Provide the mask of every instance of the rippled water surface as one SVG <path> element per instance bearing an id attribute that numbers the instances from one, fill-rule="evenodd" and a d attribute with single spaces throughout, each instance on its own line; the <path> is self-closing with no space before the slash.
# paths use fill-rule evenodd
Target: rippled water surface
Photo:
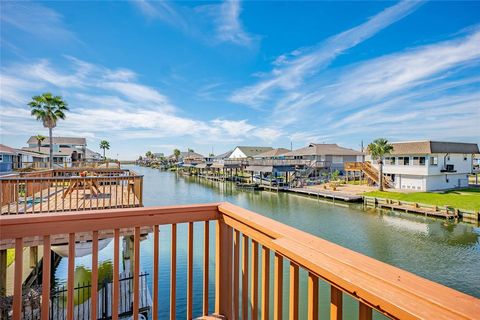
<path id="1" fill-rule="evenodd" d="M 333 203 L 303 196 L 285 193 L 237 191 L 232 184 L 207 181 L 192 177 L 179 177 L 175 174 L 142 167 L 130 167 L 144 177 L 144 206 L 202 203 L 228 201 L 338 244 L 474 296 L 480 297 L 480 228 L 473 225 L 461 223 L 457 224 L 426 217 L 394 212 L 365 211 L 357 204 Z M 160 227 L 160 316 L 168 316 L 169 296 L 170 227 Z M 186 266 L 186 225 L 178 225 L 177 305 L 178 309 L 177 317 L 184 317 L 185 310 Z M 194 310 L 196 316 L 201 312 L 201 285 L 203 250 L 203 224 L 196 222 L 194 241 Z M 141 270 L 152 273 L 152 238 L 150 234 L 141 244 Z M 328 318 L 328 309 L 326 303 L 329 299 L 328 287 L 322 283 L 320 290 L 321 303 L 320 312 Z M 61 284 L 67 277 L 67 259 L 62 259 L 55 272 L 57 282 Z M 301 273 L 301 311 L 306 305 L 306 274 Z M 346 297 L 345 320 L 356 314 L 356 305 Z M 109 243 L 100 253 L 100 259 L 104 261 L 112 259 L 113 243 Z M 89 269 L 91 265 L 91 256 L 76 257 L 76 265 Z M 211 283 L 210 306 L 213 307 L 213 283 Z M 211 227 L 211 244 L 213 244 L 214 223 Z M 210 280 L 214 280 L 213 265 Z M 286 290 L 288 293 L 288 281 L 285 277 Z M 212 245 L 211 254 L 213 259 L 214 249 Z M 284 303 L 286 309 L 289 304 Z"/>

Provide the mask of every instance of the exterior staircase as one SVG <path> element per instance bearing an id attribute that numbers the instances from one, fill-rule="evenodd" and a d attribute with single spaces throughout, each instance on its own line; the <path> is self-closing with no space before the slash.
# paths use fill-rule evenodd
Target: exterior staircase
<path id="1" fill-rule="evenodd" d="M 379 173 L 377 169 L 369 162 L 350 162 L 345 164 L 345 170 L 348 171 L 359 171 L 363 172 L 366 177 L 371 181 L 377 184 L 378 186 L 379 182 Z M 393 182 L 389 177 L 384 175 L 383 180 L 383 187 L 386 188 L 393 188 L 394 186 Z"/>

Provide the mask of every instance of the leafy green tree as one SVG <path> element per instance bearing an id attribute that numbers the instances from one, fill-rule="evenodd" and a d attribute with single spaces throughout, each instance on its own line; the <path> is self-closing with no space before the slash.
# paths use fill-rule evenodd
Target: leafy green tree
<path id="1" fill-rule="evenodd" d="M 194 150 L 190 148 L 188 148 L 188 152 L 194 152 Z"/>
<path id="2" fill-rule="evenodd" d="M 46 138 L 45 136 L 41 135 L 36 135 L 35 137 L 37 141 L 38 149 L 39 153 L 41 151 L 41 147 L 42 143 Z"/>
<path id="3" fill-rule="evenodd" d="M 106 156 L 105 154 L 106 150 L 109 150 L 110 149 L 110 145 L 108 141 L 106 140 L 101 140 L 99 145 L 100 149 L 103 149 L 103 156 L 104 160 L 106 160 Z"/>
<path id="4" fill-rule="evenodd" d="M 382 138 L 378 138 L 368 145 L 367 150 L 373 160 L 376 160 L 379 165 L 379 191 L 383 191 L 383 159 L 385 155 L 390 154 L 393 150 L 393 146 L 389 143 L 387 139 Z"/>
<path id="5" fill-rule="evenodd" d="M 44 126 L 49 129 L 50 161 L 50 168 L 53 168 L 53 141 L 52 130 L 56 127 L 58 120 L 62 119 L 63 121 L 66 117 L 65 112 L 69 110 L 68 108 L 68 104 L 63 100 L 61 96 L 55 96 L 50 93 L 45 93 L 38 96 L 33 96 L 32 99 L 28 104 L 31 108 L 31 115 L 35 117 L 38 120 L 42 121 Z"/>
<path id="6" fill-rule="evenodd" d="M 174 149 L 173 153 L 177 161 L 179 158 L 181 153 L 179 149 Z"/>
<path id="7" fill-rule="evenodd" d="M 152 158 L 153 156 L 153 155 L 151 151 L 147 151 L 145 155 L 148 159 Z"/>

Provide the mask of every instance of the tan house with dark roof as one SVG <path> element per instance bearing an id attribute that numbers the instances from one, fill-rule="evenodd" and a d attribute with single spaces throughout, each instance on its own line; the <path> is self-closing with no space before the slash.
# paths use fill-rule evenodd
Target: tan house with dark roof
<path id="1" fill-rule="evenodd" d="M 336 144 L 320 144 L 312 143 L 307 146 L 284 154 L 285 159 L 296 159 L 316 161 L 318 163 L 318 167 L 322 167 L 327 169 L 343 171 L 345 162 L 362 162 L 364 157 L 362 152 L 347 148 L 342 147 Z"/>
<path id="2" fill-rule="evenodd" d="M 394 148 L 391 154 L 384 158 L 384 166 L 383 170 L 384 174 L 390 177 L 393 182 L 395 189 L 426 191 L 441 190 L 468 186 L 468 175 L 473 171 L 473 160 L 475 155 L 479 153 L 478 145 L 474 143 L 446 142 L 436 141 L 408 141 L 404 142 L 391 143 Z M 378 166 L 373 160 L 372 164 L 378 168 Z"/>

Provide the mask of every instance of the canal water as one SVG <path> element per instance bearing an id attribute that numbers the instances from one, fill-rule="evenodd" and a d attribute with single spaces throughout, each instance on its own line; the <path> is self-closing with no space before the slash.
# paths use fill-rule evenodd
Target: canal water
<path id="1" fill-rule="evenodd" d="M 362 205 L 328 201 L 294 194 L 256 191 L 237 191 L 233 184 L 208 181 L 195 177 L 181 177 L 173 173 L 142 167 L 132 166 L 129 168 L 144 176 L 144 206 L 152 206 L 202 203 L 228 201 L 376 259 L 474 296 L 480 297 L 480 227 L 471 224 L 447 222 L 443 220 L 403 213 L 373 210 L 364 211 Z M 160 307 L 159 315 L 163 318 L 168 317 L 169 311 L 170 251 L 170 228 L 161 226 L 160 231 L 160 291 L 159 295 Z M 177 247 L 178 251 L 177 266 L 177 318 L 185 318 L 186 290 L 186 279 L 187 225 L 179 225 Z M 194 225 L 194 316 L 201 315 L 203 241 L 203 222 Z M 141 244 L 141 271 L 150 273 L 148 280 L 151 286 L 151 272 L 153 264 L 153 238 L 150 234 Z M 320 285 L 320 315 L 328 319 L 329 287 L 325 284 Z M 55 284 L 59 285 L 65 282 L 67 274 L 67 259 L 62 259 L 55 271 Z M 306 311 L 307 274 L 300 272 L 300 310 Z M 353 318 L 357 313 L 357 304 L 348 297 L 344 297 L 344 319 Z M 100 264 L 111 261 L 113 254 L 113 241 L 99 253 Z M 91 267 L 91 256 L 76 257 L 76 267 L 88 271 Z M 211 260 L 210 288 L 210 307 L 213 311 L 214 302 L 213 297 L 214 266 Z M 214 257 L 214 223 L 211 227 L 211 259 Z M 285 295 L 284 314 L 288 316 L 288 297 Z M 288 294 L 288 274 L 285 274 L 285 293 Z M 300 319 L 306 318 L 306 314 L 300 313 Z M 79 276 L 78 281 L 89 281 Z M 128 262 L 123 267 L 128 269 Z M 376 314 L 375 318 L 383 318 Z M 289 270 L 285 264 L 284 270 Z"/>

